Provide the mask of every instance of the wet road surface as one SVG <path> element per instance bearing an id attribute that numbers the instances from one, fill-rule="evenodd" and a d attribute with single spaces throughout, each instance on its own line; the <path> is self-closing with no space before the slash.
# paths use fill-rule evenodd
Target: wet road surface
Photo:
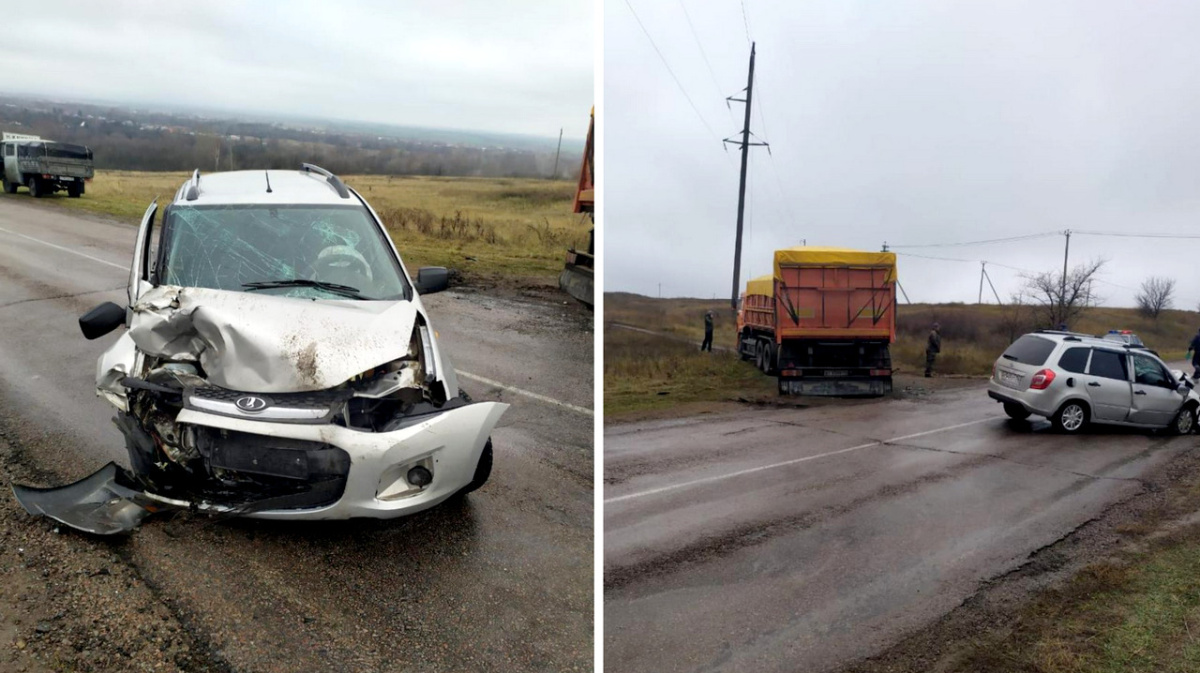
<path id="1" fill-rule="evenodd" d="M 608 671 L 830 671 L 881 650 L 954 608 L 985 582 L 1017 567 L 1031 552 L 1050 545 L 1116 502 L 1141 491 L 1139 477 L 1196 444 L 1195 437 L 1171 438 L 1124 430 L 1096 429 L 1085 436 L 1065 437 L 1052 433 L 1047 422 L 1011 422 L 979 386 L 910 399 L 781 410 L 755 410 L 721 416 L 648 422 L 605 429 L 605 664 Z"/>
<path id="2" fill-rule="evenodd" d="M 288 524 L 182 516 L 171 520 L 151 519 L 125 541 L 95 541 L 120 553 L 221 666 L 238 671 L 589 670 L 592 656 L 593 418 L 585 413 L 477 382 L 482 377 L 588 410 L 593 403 L 591 314 L 571 304 L 490 297 L 481 293 L 451 291 L 424 300 L 453 364 L 464 373 L 459 383 L 478 400 L 497 399 L 513 404 L 493 434 L 497 458 L 491 481 L 465 501 L 399 520 Z M 60 484 L 83 477 L 111 460 L 128 465 L 121 435 L 110 421 L 114 411 L 94 394 L 96 357 L 118 334 L 89 343 L 80 335 L 76 317 L 105 299 L 122 303 L 135 228 L 32 203 L 20 195 L 0 198 L 0 429 L 31 469 Z M 129 615 L 129 628 L 136 628 L 139 615 Z"/>

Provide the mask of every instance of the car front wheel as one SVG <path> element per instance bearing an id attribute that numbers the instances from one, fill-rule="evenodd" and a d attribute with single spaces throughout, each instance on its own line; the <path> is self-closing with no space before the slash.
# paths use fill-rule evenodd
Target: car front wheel
<path id="1" fill-rule="evenodd" d="M 1170 429 L 1171 433 L 1177 435 L 1186 435 L 1192 433 L 1196 428 L 1197 415 L 1195 406 L 1189 406 L 1180 410 L 1173 422 Z"/>
<path id="2" fill-rule="evenodd" d="M 1076 434 L 1080 432 L 1087 426 L 1089 419 L 1089 414 L 1086 406 L 1079 402 L 1071 401 L 1064 404 L 1055 414 L 1051 420 L 1057 430 L 1070 434 Z"/>

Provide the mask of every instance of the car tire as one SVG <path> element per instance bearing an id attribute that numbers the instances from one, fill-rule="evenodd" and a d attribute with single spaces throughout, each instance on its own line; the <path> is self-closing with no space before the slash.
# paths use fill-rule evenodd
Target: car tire
<path id="1" fill-rule="evenodd" d="M 1190 434 L 1196 431 L 1197 421 L 1197 410 L 1195 406 L 1189 405 L 1180 411 L 1173 420 L 1171 425 L 1168 430 L 1173 435 L 1185 435 Z"/>
<path id="2" fill-rule="evenodd" d="M 1022 406 L 1018 404 L 1005 402 L 1003 406 L 1005 413 L 1012 419 L 1021 421 L 1026 420 L 1031 416 L 1031 412 L 1030 412 Z"/>
<path id="3" fill-rule="evenodd" d="M 1086 428 L 1090 419 L 1090 413 L 1085 403 L 1076 400 L 1072 400 L 1063 404 L 1051 419 L 1052 424 L 1057 431 L 1069 434 L 1078 434 Z"/>
<path id="4" fill-rule="evenodd" d="M 492 441 L 490 437 L 486 443 L 476 467 L 472 481 L 457 494 L 460 496 L 465 495 L 482 487 L 488 480 L 492 471 L 494 459 Z"/>
<path id="5" fill-rule="evenodd" d="M 3 180 L 3 189 L 6 194 L 12 194 L 16 193 L 18 185 L 4 177 Z"/>
<path id="6" fill-rule="evenodd" d="M 71 198 L 78 198 L 82 196 L 83 192 L 83 188 L 82 184 L 72 184 L 67 188 L 68 196 Z"/>
<path id="7" fill-rule="evenodd" d="M 31 177 L 28 184 L 28 188 L 31 196 L 35 198 L 42 197 L 43 193 L 41 182 L 37 177 Z"/>

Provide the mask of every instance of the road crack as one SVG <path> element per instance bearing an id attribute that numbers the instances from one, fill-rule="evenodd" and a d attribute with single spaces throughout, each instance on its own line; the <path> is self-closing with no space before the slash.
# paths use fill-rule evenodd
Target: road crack
<path id="1" fill-rule="evenodd" d="M 1123 481 L 1137 483 L 1143 486 L 1148 485 L 1145 480 L 1134 477 L 1118 477 L 1103 475 L 1098 475 L 1066 469 L 1052 465 L 1047 465 L 1023 462 L 1000 454 L 982 452 L 960 451 L 893 442 L 883 441 L 879 443 L 885 446 L 972 457 L 984 457 L 1037 470 L 1049 470 L 1094 480 Z"/>

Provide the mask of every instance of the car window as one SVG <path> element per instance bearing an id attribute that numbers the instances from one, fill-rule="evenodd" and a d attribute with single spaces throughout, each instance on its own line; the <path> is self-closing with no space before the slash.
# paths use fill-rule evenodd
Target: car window
<path id="1" fill-rule="evenodd" d="M 1125 354 L 1099 349 L 1093 349 L 1089 372 L 1093 376 L 1118 380 L 1128 381 L 1128 372 Z"/>
<path id="2" fill-rule="evenodd" d="M 407 285 L 389 245 L 367 210 L 360 205 L 313 205 L 279 206 L 255 205 L 214 206 L 186 206 L 173 203 L 163 226 L 158 277 L 164 284 L 244 292 L 243 284 L 301 279 L 348 285 L 370 299 L 400 299 L 408 296 Z M 262 293 L 301 297 L 338 298 L 338 294 L 314 287 L 290 287 L 258 290 Z"/>
<path id="3" fill-rule="evenodd" d="M 1135 382 L 1139 384 L 1166 387 L 1173 387 L 1172 379 L 1160 363 L 1153 359 L 1144 355 L 1134 354 L 1133 358 Z"/>
<path id="4" fill-rule="evenodd" d="M 1068 372 L 1077 373 L 1081 374 L 1085 372 L 1091 349 L 1086 347 L 1073 347 L 1066 350 L 1060 358 L 1058 364 L 1060 368 Z"/>
<path id="5" fill-rule="evenodd" d="M 1032 366 L 1042 366 L 1056 347 L 1055 341 L 1032 335 L 1024 335 L 1006 349 L 1002 357 L 1008 360 Z"/>
<path id="6" fill-rule="evenodd" d="M 14 146 L 8 143 L 5 147 L 5 156 L 14 156 Z"/>

